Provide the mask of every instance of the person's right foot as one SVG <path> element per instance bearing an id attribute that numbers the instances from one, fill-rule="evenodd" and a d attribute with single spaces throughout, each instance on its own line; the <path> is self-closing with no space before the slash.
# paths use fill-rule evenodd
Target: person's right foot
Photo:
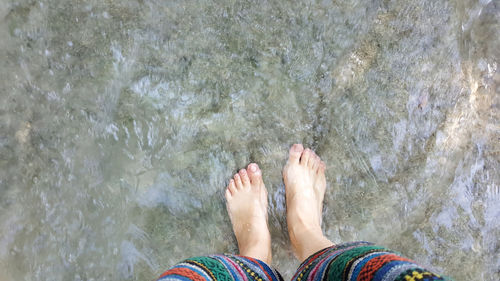
<path id="1" fill-rule="evenodd" d="M 320 250 L 333 245 L 322 233 L 321 226 L 322 206 L 324 194 L 326 189 L 325 168 L 324 162 L 310 149 L 304 149 L 301 144 L 294 144 L 290 149 L 288 161 L 283 170 L 283 176 L 286 189 L 287 221 L 289 234 L 294 252 L 297 258 L 302 262 L 310 255 Z"/>

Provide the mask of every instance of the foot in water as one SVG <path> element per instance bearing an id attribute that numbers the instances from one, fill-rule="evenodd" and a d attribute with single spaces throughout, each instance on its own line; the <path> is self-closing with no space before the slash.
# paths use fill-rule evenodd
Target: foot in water
<path id="1" fill-rule="evenodd" d="M 270 264 L 272 259 L 271 246 L 271 238 L 267 223 L 267 191 L 262 180 L 262 173 L 257 164 L 251 162 L 246 169 L 241 169 L 230 181 L 225 193 L 227 204 L 227 208 L 238 243 L 239 255 L 247 256 L 258 259 Z"/>
<path id="2" fill-rule="evenodd" d="M 294 144 L 290 149 L 288 161 L 283 170 L 283 175 L 286 193 L 287 218 L 288 230 L 294 253 L 301 262 L 314 253 L 320 250 L 333 245 L 333 243 L 324 236 L 321 229 L 321 220 L 324 194 L 326 189 L 326 181 L 324 172 L 326 167 L 323 161 L 310 149 L 306 149 L 300 144 Z"/>

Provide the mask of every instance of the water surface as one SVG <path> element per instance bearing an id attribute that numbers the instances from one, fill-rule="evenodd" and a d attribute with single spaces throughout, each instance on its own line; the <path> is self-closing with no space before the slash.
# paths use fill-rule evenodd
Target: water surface
<path id="1" fill-rule="evenodd" d="M 0 280 L 151 280 L 181 259 L 194 255 L 237 251 L 223 199 L 223 190 L 233 173 L 253 161 L 261 166 L 269 193 L 270 226 L 273 239 L 274 264 L 289 279 L 296 267 L 287 236 L 281 171 L 290 145 L 299 142 L 314 149 L 327 162 L 327 189 L 323 225 L 326 235 L 335 242 L 367 240 L 391 247 L 435 270 L 448 273 L 457 280 L 500 280 L 500 69 L 500 3 L 488 0 L 438 1 L 409 0 L 379 1 L 160 1 L 156 0 L 120 1 L 5 1 L 0 2 L 0 258 Z"/>

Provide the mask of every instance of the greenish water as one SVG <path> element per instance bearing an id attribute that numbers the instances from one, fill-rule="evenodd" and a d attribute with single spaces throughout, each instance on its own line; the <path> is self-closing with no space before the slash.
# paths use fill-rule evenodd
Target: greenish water
<path id="1" fill-rule="evenodd" d="M 193 255 L 237 251 L 223 199 L 223 190 L 232 174 L 252 161 L 260 164 L 269 193 L 274 264 L 289 279 L 296 266 L 287 237 L 281 170 L 291 143 L 300 142 L 316 150 L 327 164 L 327 191 L 323 221 L 326 234 L 334 241 L 368 240 L 391 247 L 433 269 L 444 272 L 458 280 L 500 280 L 500 7 L 499 1 L 406 1 L 145 1 L 5 1 L 0 1 L 0 228 L 0 280 L 152 280 L 175 262 Z"/>

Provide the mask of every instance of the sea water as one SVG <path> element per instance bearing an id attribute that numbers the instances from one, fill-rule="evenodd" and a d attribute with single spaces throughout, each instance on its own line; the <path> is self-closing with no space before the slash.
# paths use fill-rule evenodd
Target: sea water
<path id="1" fill-rule="evenodd" d="M 224 189 L 232 175 L 252 161 L 260 165 L 269 194 L 269 224 L 273 242 L 273 264 L 289 279 L 298 264 L 292 254 L 286 228 L 282 170 L 290 145 L 300 143 L 315 150 L 327 165 L 327 184 L 323 220 L 324 233 L 336 243 L 363 239 L 388 246 L 434 270 L 461 280 L 500 280 L 500 3 L 494 0 L 254 1 L 129 0 L 125 1 L 2 0 L 0 6 L 0 280 L 152 280 L 164 270 L 188 256 L 238 251 L 225 208 Z"/>

